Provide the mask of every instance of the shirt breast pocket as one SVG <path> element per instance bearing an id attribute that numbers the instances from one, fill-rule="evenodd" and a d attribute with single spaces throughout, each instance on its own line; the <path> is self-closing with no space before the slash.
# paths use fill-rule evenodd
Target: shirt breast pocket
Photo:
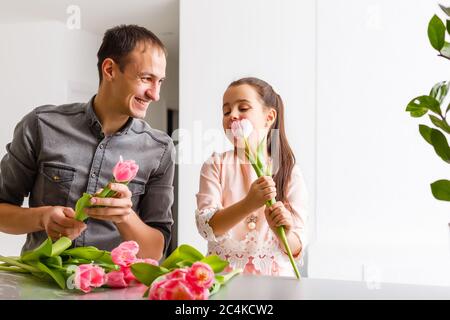
<path id="1" fill-rule="evenodd" d="M 58 206 L 67 206 L 67 204 L 72 184 L 76 173 L 76 169 L 72 167 L 63 164 L 55 163 L 43 163 L 41 169 L 41 173 L 43 177 L 43 201 L 45 205 Z"/>
<path id="2" fill-rule="evenodd" d="M 137 212 L 137 209 L 139 205 L 141 196 L 145 193 L 145 183 L 135 179 L 136 180 L 131 181 L 128 183 L 128 187 L 132 195 L 131 199 L 132 203 L 132 207 L 135 212 Z"/>

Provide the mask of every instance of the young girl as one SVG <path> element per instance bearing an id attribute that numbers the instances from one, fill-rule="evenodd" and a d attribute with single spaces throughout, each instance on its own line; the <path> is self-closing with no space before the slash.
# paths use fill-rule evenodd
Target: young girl
<path id="1" fill-rule="evenodd" d="M 284 126 L 284 107 L 281 98 L 268 83 L 256 78 L 244 78 L 230 83 L 223 97 L 223 127 L 228 137 L 232 122 L 247 119 L 252 123 L 254 129 L 249 138 L 251 148 L 255 150 L 261 137 L 267 139 L 266 161 L 280 164 L 273 169 L 273 177 L 265 176 L 258 178 L 252 166 L 245 158 L 244 145 L 241 139 L 232 138 L 234 149 L 221 154 L 214 153 L 202 166 L 200 177 L 200 185 L 197 200 L 196 221 L 199 232 L 208 242 L 208 254 L 215 254 L 228 261 L 230 269 L 241 268 L 245 273 L 267 275 L 294 276 L 294 272 L 282 243 L 276 232 L 277 227 L 283 225 L 294 258 L 300 260 L 306 246 L 305 225 L 307 217 L 307 193 L 302 175 L 295 162 L 295 158 L 286 138 Z M 270 207 L 265 207 L 265 202 L 275 197 L 277 202 Z M 275 132 L 275 139 L 270 138 Z M 272 158 L 278 154 L 277 160 Z M 273 152 L 276 147 L 279 152 Z"/>

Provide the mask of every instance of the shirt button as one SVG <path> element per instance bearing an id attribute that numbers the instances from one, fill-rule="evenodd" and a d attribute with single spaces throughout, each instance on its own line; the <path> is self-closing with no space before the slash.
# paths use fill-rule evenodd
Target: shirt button
<path id="1" fill-rule="evenodd" d="M 92 173 L 91 176 L 93 178 L 97 177 L 96 176 L 95 173 Z"/>
<path id="2" fill-rule="evenodd" d="M 104 148 L 104 145 L 102 144 L 100 144 L 99 148 L 102 149 Z"/>

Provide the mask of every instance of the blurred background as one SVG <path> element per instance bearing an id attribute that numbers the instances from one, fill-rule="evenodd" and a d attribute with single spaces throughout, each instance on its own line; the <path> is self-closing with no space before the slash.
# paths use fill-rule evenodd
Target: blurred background
<path id="1" fill-rule="evenodd" d="M 450 62 L 438 57 L 428 42 L 427 25 L 434 13 L 446 18 L 435 1 L 423 0 L 178 0 L 81 1 L 49 0 L 29 2 L 0 0 L 0 92 L 2 116 L 0 120 L 0 157 L 5 154 L 5 146 L 11 139 L 15 124 L 28 112 L 39 105 L 86 101 L 96 93 L 98 82 L 96 54 L 105 30 L 119 24 L 139 24 L 153 31 L 168 47 L 167 81 L 163 85 L 160 102 L 151 104 L 146 120 L 153 127 L 168 132 L 176 142 L 178 154 L 176 197 L 173 209 L 175 221 L 172 247 L 186 242 L 206 252 L 206 242 L 197 233 L 194 216 L 201 163 L 214 151 L 222 151 L 228 147 L 221 132 L 221 96 L 230 82 L 245 76 L 260 77 L 273 85 L 285 102 L 287 134 L 305 178 L 310 196 L 309 245 L 303 273 L 308 277 L 376 282 L 450 285 L 450 204 L 433 199 L 429 185 L 432 181 L 448 178 L 448 167 L 419 135 L 418 123 L 428 124 L 426 118 L 413 120 L 405 110 L 407 103 L 414 97 L 427 93 L 436 82 L 448 80 Z M 0 254 L 17 256 L 25 237 L 0 234 Z"/>

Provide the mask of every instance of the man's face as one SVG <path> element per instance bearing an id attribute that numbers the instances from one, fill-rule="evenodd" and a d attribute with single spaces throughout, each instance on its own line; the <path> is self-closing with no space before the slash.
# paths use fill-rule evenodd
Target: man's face
<path id="1" fill-rule="evenodd" d="M 117 109 L 118 113 L 135 118 L 144 118 L 149 104 L 153 101 L 158 101 L 161 85 L 165 77 L 166 61 L 164 52 L 160 49 L 147 43 L 139 43 L 135 48 L 126 58 L 126 65 L 121 73 L 118 64 L 115 64 L 115 76 L 112 82 L 112 93 L 117 103 Z"/>

